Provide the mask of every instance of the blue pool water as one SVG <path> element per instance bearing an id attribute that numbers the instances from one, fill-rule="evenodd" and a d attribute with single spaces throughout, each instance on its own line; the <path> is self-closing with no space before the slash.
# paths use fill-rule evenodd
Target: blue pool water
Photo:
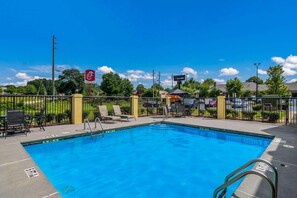
<path id="1" fill-rule="evenodd" d="M 195 128 L 176 125 L 161 124 L 143 126 L 120 130 L 102 135 L 86 136 L 40 144 L 35 144 L 24 147 L 50 181 L 63 197 L 149 197 L 211 197 L 215 188 L 222 184 L 226 175 L 246 162 L 261 155 L 272 139 L 214 131 L 201 128 Z M 229 189 L 230 193 L 236 189 L 238 183 Z"/>

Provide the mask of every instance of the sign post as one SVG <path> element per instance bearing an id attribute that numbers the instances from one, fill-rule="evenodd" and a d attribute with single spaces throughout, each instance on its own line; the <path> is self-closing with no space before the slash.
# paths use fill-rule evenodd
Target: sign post
<path id="1" fill-rule="evenodd" d="M 85 71 L 85 75 L 84 79 L 86 84 L 88 84 L 88 95 L 91 96 L 92 94 L 92 88 L 91 84 L 94 84 L 96 79 L 95 77 L 96 75 L 95 76 L 95 72 L 96 71 L 92 70 L 89 69 Z"/>
<path id="2" fill-rule="evenodd" d="M 178 89 L 180 89 L 181 81 L 184 80 L 185 80 L 185 75 L 175 75 L 174 77 L 174 81 L 177 81 L 178 87 Z"/>

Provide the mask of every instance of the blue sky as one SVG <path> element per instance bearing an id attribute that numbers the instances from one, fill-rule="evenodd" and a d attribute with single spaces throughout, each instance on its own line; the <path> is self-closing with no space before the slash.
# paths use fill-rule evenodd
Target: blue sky
<path id="1" fill-rule="evenodd" d="M 8 84 L 23 85 L 29 80 L 42 77 L 51 78 L 51 37 L 54 33 L 57 38 L 56 65 L 61 70 L 66 68 L 91 69 L 97 70 L 98 83 L 103 73 L 112 70 L 129 79 L 136 85 L 142 83 L 149 87 L 152 83 L 152 71 L 161 72 L 161 81 L 164 86 L 171 85 L 171 74 L 187 73 L 199 81 L 208 78 L 214 78 L 218 83 L 222 83 L 231 78 L 238 77 L 243 81 L 257 72 L 252 63 L 260 62 L 260 77 L 266 79 L 265 70 L 272 65 L 280 64 L 284 66 L 287 82 L 297 80 L 297 17 L 296 12 L 297 2 L 293 0 L 287 1 L 266 0 L 248 1 L 244 0 L 240 1 L 228 0 L 223 1 L 215 0 L 210 1 L 188 0 L 180 1 L 170 0 L 127 0 L 123 1 L 105 0 L 74 1 L 42 0 L 11 0 L 7 1 L 1 0 L 0 15 L 1 30 L 0 35 L 0 85 Z M 56 77 L 61 73 L 56 72 Z"/>

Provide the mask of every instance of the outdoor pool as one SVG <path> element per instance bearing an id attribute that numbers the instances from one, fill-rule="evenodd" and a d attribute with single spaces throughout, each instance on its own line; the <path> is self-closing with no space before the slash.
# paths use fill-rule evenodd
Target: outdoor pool
<path id="1" fill-rule="evenodd" d="M 27 145 L 25 148 L 62 197 L 165 197 L 212 197 L 214 189 L 223 183 L 226 175 L 251 159 L 260 157 L 270 143 L 272 139 L 211 130 L 203 128 L 199 128 L 169 124 L 153 124 L 118 130 L 114 132 L 90 136 L 86 136 L 43 143 Z M 238 182 L 227 190 L 230 194 L 235 190 L 239 184 Z"/>

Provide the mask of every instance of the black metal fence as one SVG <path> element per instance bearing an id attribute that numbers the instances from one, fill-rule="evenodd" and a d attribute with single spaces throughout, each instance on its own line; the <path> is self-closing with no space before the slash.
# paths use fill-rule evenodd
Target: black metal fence
<path id="1" fill-rule="evenodd" d="M 296 111 L 297 103 L 296 105 L 297 98 L 278 98 L 280 97 L 275 98 L 271 97 L 267 98 L 266 97 L 258 98 L 252 97 L 254 98 L 226 98 L 226 119 L 253 120 L 267 122 L 274 122 L 292 124 L 297 124 Z"/>
<path id="2" fill-rule="evenodd" d="M 122 113 L 125 114 L 131 114 L 131 98 L 129 97 L 124 97 L 116 96 L 112 97 L 106 96 L 84 96 L 83 99 L 83 107 L 82 118 L 85 119 L 89 119 L 89 121 L 94 121 L 95 117 L 100 117 L 99 109 L 98 106 L 101 105 L 105 105 L 107 108 L 109 116 L 110 115 L 114 115 L 113 106 L 114 105 L 119 105 Z"/>
<path id="3" fill-rule="evenodd" d="M 42 109 L 44 109 L 45 115 L 45 119 L 46 125 L 51 125 L 71 123 L 71 96 L 47 96 L 25 95 L 0 95 L 0 115 L 2 119 L 1 122 L 3 127 L 4 117 L 5 119 L 6 110 L 20 110 L 24 111 L 29 120 L 30 118 L 32 127 L 37 124 L 35 120 L 31 118 L 39 115 Z"/>
<path id="4" fill-rule="evenodd" d="M 158 115 L 162 115 L 163 113 L 163 108 L 165 104 L 165 99 L 163 99 L 155 97 L 139 97 L 138 104 L 138 113 L 139 117 L 149 116 Z"/>

